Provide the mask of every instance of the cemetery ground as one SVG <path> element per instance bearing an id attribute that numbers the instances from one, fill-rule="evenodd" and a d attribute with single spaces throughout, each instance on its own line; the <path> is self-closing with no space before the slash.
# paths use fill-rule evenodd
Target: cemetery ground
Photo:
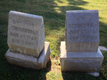
<path id="1" fill-rule="evenodd" d="M 10 0 L 0 0 L 0 44 L 0 80 L 46 80 L 69 80 L 107 80 L 107 51 L 102 51 L 104 58 L 100 73 L 99 77 L 95 77 L 84 73 L 74 72 L 61 72 L 60 61 L 60 57 L 59 59 L 60 53 L 60 42 L 65 40 L 64 39 L 65 27 L 65 22 L 66 10 L 99 10 L 99 20 L 100 44 L 98 45 L 107 47 L 107 4 L 107 0 Z M 5 57 L 5 54 L 8 49 L 7 42 L 7 37 L 8 19 L 8 14 L 10 10 L 13 10 L 27 13 L 37 15 L 43 16 L 44 18 L 45 36 L 45 41 L 46 41 L 50 42 L 51 54 L 51 59 L 46 68 L 42 70 L 37 70 L 29 69 L 21 67 L 14 65 L 8 63 Z"/>

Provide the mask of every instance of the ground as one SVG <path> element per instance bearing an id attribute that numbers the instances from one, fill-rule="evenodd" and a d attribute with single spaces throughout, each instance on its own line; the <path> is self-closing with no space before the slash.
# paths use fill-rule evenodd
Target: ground
<path id="1" fill-rule="evenodd" d="M 100 41 L 100 46 L 104 46 L 107 47 L 107 0 L 0 0 L 0 44 L 0 80 L 107 80 L 107 51 L 102 51 L 102 52 L 104 56 L 104 60 L 101 68 L 100 75 L 99 77 L 95 77 L 84 73 L 74 72 L 61 72 L 60 61 L 59 57 L 60 53 L 60 42 L 65 40 L 64 33 L 65 35 L 66 11 L 69 10 L 98 10 L 99 12 L 99 23 Z M 46 41 L 50 42 L 51 56 L 51 60 L 49 64 L 48 62 L 46 69 L 40 70 L 36 70 L 28 69 L 14 65 L 8 63 L 4 55 L 8 49 L 7 40 L 8 22 L 8 14 L 10 10 L 18 11 L 27 13 L 37 15 L 43 16 L 44 20 L 45 34 L 45 41 Z"/>

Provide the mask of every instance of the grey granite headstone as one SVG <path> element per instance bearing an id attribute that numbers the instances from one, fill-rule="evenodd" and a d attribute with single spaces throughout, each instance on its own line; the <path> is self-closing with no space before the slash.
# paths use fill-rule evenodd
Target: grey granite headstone
<path id="1" fill-rule="evenodd" d="M 72 71 L 85 72 L 94 76 L 99 76 L 99 71 L 101 70 L 101 66 L 103 61 L 103 57 L 104 58 L 99 48 L 98 49 L 99 43 L 99 25 L 98 10 L 73 10 L 69 11 L 66 11 L 66 21 L 65 40 L 67 41 L 61 41 L 60 52 L 61 69 L 63 71 Z"/>
<path id="2" fill-rule="evenodd" d="M 99 21 L 98 14 L 98 10 L 75 10 L 73 11 L 66 11 L 66 36 L 65 34 L 66 38 L 65 36 L 66 40 L 66 47 L 68 52 L 94 52 L 92 51 L 96 52 L 98 50 L 99 40 Z"/>
<path id="3" fill-rule="evenodd" d="M 46 67 L 47 62 L 49 62 L 50 58 L 50 44 L 49 42 L 45 42 L 44 24 L 43 17 L 41 16 L 25 13 L 14 11 L 10 11 L 9 13 L 8 30 L 8 39 L 7 41 L 9 48 L 5 55 L 6 58 L 9 63 L 13 64 L 27 68 L 38 69 L 42 69 Z"/>
<path id="4" fill-rule="evenodd" d="M 40 53 L 43 49 L 45 40 L 44 27 L 43 17 L 41 16 L 34 15 L 20 12 L 14 11 L 10 11 L 9 14 L 8 32 L 8 45 L 10 49 L 10 51 L 14 52 L 18 52 L 24 54 L 30 55 L 33 56 L 38 57 Z"/>

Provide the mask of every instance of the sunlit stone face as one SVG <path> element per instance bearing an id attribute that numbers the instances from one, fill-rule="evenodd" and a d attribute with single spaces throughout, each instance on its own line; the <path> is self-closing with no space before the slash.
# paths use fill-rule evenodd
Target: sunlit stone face
<path id="1" fill-rule="evenodd" d="M 14 11 L 10 11 L 9 13 L 9 17 L 8 32 L 8 45 L 11 51 L 15 52 L 19 52 L 20 53 L 29 55 L 33 56 L 38 57 L 44 46 L 45 37 L 44 34 L 44 27 L 43 18 L 44 17 L 35 15 L 24 13 Z"/>
<path id="2" fill-rule="evenodd" d="M 67 11 L 66 14 L 66 47 L 68 52 L 89 52 L 93 51 L 91 52 L 95 51 L 94 52 L 98 50 L 99 40 L 99 26 L 98 11 L 96 10 L 75 10 L 73 11 Z"/>

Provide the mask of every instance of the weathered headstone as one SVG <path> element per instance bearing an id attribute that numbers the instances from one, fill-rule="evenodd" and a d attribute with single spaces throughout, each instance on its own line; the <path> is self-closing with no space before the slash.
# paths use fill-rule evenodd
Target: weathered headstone
<path id="1" fill-rule="evenodd" d="M 10 63 L 25 67 L 29 68 L 40 69 L 44 68 L 49 60 L 50 50 L 49 42 L 45 42 L 45 38 L 44 27 L 43 17 L 41 16 L 34 15 L 20 12 L 14 11 L 10 11 L 9 14 L 8 31 L 8 39 L 7 41 L 9 48 L 5 55 L 7 59 Z"/>
<path id="2" fill-rule="evenodd" d="M 91 73 L 98 72 L 100 71 L 103 60 L 103 56 L 100 50 L 99 48 L 98 50 L 99 42 L 99 23 L 98 14 L 98 10 L 74 10 L 72 11 L 66 11 L 66 24 L 65 37 L 66 41 L 62 41 L 61 43 L 60 50 L 60 54 L 61 54 L 60 56 L 62 71 L 78 71 Z"/>
<path id="3" fill-rule="evenodd" d="M 99 40 L 99 26 L 98 11 L 96 10 L 87 10 L 85 11 L 81 10 L 79 11 L 67 11 L 66 14 L 66 44 L 67 48 L 66 46 L 68 52 L 96 52 L 98 50 Z"/>
<path id="4" fill-rule="evenodd" d="M 18 12 L 14 11 L 10 11 L 9 14 L 8 32 L 8 45 L 11 51 L 16 52 L 17 52 L 33 56 L 38 57 L 40 53 L 43 49 L 45 40 L 44 29 L 43 17 L 41 16 L 34 15 L 25 13 Z"/>

